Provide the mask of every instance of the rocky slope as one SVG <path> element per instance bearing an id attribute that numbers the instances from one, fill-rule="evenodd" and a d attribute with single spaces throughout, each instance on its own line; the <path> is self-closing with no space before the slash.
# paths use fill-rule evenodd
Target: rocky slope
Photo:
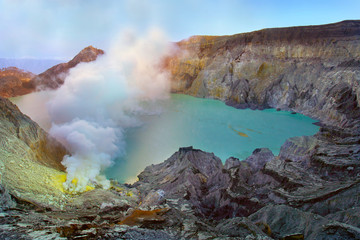
<path id="1" fill-rule="evenodd" d="M 88 46 L 81 51 L 70 61 L 66 63 L 63 63 L 56 65 L 42 73 L 37 76 L 31 80 L 30 84 L 40 90 L 45 89 L 55 89 L 62 85 L 70 69 L 74 67 L 78 64 L 82 62 L 90 62 L 96 60 L 98 56 L 104 54 L 103 50 L 95 48 L 92 46 Z"/>
<path id="2" fill-rule="evenodd" d="M 38 75 L 28 72 L 22 70 L 14 67 L 5 68 L 0 71 L 0 96 L 6 98 L 20 96 L 30 93 L 37 90 L 55 89 L 62 85 L 70 69 L 74 67 L 78 64 L 82 62 L 88 62 L 96 60 L 98 56 L 104 54 L 104 50 L 98 49 L 91 46 L 85 48 L 81 51 L 70 61 L 66 63 L 61 63 L 52 67 L 44 72 Z"/>
<path id="3" fill-rule="evenodd" d="M 301 112 L 321 120 L 321 130 L 313 136 L 296 137 L 286 140 L 277 157 L 268 149 L 256 149 L 248 159 L 228 158 L 224 164 L 213 154 L 189 147 L 181 148 L 163 163 L 147 167 L 139 176 L 139 181 L 131 186 L 113 182 L 110 190 L 97 189 L 78 195 L 72 195 L 62 191 L 63 174 L 59 162 L 65 151 L 61 146 L 50 140 L 42 130 L 7 100 L 1 99 L 0 129 L 1 133 L 0 166 L 1 177 L 0 192 L 0 237 L 10 239 L 58 239 L 62 237 L 72 239 L 279 239 L 360 239 L 360 158 L 359 89 L 360 21 L 348 21 L 329 25 L 265 30 L 232 36 L 214 37 L 197 36 L 178 43 L 179 52 L 167 61 L 167 66 L 172 72 L 173 91 L 204 97 L 216 98 L 236 107 L 264 108 L 269 106 Z"/>
<path id="4" fill-rule="evenodd" d="M 13 195 L 21 199 L 34 202 L 42 202 L 50 197 L 57 196 L 48 187 L 52 178 L 64 170 L 61 161 L 66 152 L 66 149 L 49 137 L 47 133 L 28 117 L 22 114 L 16 106 L 6 99 L 0 97 L 0 155 L 0 184 L 4 185 Z M 41 191 L 42 196 L 38 196 Z"/>
<path id="5" fill-rule="evenodd" d="M 33 90 L 30 88 L 26 88 L 22 86 L 25 85 L 35 76 L 33 73 L 24 71 L 15 67 L 7 67 L 9 68 L 4 68 L 0 70 L 0 96 L 8 98 L 9 97 L 13 97 L 17 96 L 24 95 L 31 92 Z"/>
<path id="6" fill-rule="evenodd" d="M 178 43 L 179 49 L 178 54 L 167 60 L 167 66 L 172 74 L 172 91 L 200 97 L 208 97 L 222 100 L 235 107 L 265 108 L 270 107 L 296 111 L 331 124 L 339 124 L 345 126 L 359 119 L 360 89 L 360 21 L 346 21 L 328 25 L 270 29 L 228 36 L 195 36 Z"/>

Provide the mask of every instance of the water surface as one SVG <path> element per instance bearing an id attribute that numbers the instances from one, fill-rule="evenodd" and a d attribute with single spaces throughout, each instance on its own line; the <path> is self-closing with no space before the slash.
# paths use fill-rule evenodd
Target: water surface
<path id="1" fill-rule="evenodd" d="M 135 180 L 138 173 L 142 171 L 148 165 L 162 162 L 168 158 L 181 147 L 191 146 L 208 152 L 212 152 L 224 161 L 231 156 L 236 157 L 242 160 L 251 155 L 252 151 L 257 148 L 270 148 L 276 156 L 282 144 L 290 137 L 308 135 L 312 135 L 318 131 L 319 127 L 312 124 L 315 120 L 300 114 L 293 114 L 289 112 L 270 109 L 260 111 L 247 109 L 241 110 L 230 107 L 220 101 L 208 99 L 202 99 L 184 95 L 173 94 L 169 100 L 162 102 L 161 107 L 163 112 L 158 115 L 142 117 L 143 126 L 130 129 L 126 131 L 127 152 L 125 156 L 117 158 L 113 167 L 109 168 L 106 173 L 107 177 L 116 179 L 122 182 Z"/>

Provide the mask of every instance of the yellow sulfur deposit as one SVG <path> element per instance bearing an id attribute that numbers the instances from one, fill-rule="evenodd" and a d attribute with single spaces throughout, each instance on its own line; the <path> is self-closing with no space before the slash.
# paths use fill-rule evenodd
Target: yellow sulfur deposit
<path id="1" fill-rule="evenodd" d="M 53 184 L 56 188 L 65 193 L 68 193 L 73 194 L 74 192 L 66 190 L 64 187 L 64 183 L 66 182 L 67 176 L 66 174 L 60 174 L 56 176 L 55 176 L 53 180 Z M 92 186 L 87 185 L 84 192 L 90 191 L 96 189 Z M 78 180 L 79 179 L 75 178 L 70 182 L 75 186 L 76 186 L 78 182 Z"/>
<path id="2" fill-rule="evenodd" d="M 250 137 L 248 135 L 235 129 L 230 125 L 228 125 L 228 127 L 239 135 L 243 137 Z"/>

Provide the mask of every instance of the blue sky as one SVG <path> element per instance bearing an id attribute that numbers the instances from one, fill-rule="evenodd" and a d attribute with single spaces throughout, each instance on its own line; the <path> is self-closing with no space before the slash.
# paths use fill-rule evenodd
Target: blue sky
<path id="1" fill-rule="evenodd" d="M 360 19 L 360 0 L 283 0 L 182 0 L 43 0 L 0 0 L 0 57 L 16 58 L 24 57 L 70 59 L 83 48 L 90 45 L 106 50 L 109 45 L 118 34 L 125 29 L 131 29 L 140 35 L 150 28 L 154 27 L 161 28 L 167 35 L 170 41 L 177 41 L 193 35 L 227 35 L 257 30 L 265 28 L 323 24 L 336 22 L 348 19 Z"/>

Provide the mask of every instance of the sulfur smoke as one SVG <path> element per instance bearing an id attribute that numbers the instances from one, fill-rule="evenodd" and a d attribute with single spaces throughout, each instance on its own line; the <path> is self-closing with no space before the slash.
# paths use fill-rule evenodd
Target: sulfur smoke
<path id="1" fill-rule="evenodd" d="M 51 93 L 47 106 L 52 125 L 49 132 L 54 137 L 66 147 L 71 155 L 65 156 L 62 162 L 68 173 L 64 187 L 70 191 L 77 192 L 84 191 L 87 185 L 100 185 L 105 188 L 109 188 L 109 182 L 102 174 L 103 170 L 110 166 L 114 157 L 125 154 L 126 144 L 124 137 L 124 133 L 127 128 L 139 126 L 141 122 L 138 116 L 154 113 L 146 106 L 156 105 L 157 100 L 168 97 L 169 89 L 168 74 L 160 68 L 161 59 L 173 49 L 164 34 L 158 30 L 150 30 L 146 36 L 141 38 L 129 31 L 122 34 L 105 55 L 100 57 L 94 62 L 80 64 L 71 70 L 63 86 Z"/>

